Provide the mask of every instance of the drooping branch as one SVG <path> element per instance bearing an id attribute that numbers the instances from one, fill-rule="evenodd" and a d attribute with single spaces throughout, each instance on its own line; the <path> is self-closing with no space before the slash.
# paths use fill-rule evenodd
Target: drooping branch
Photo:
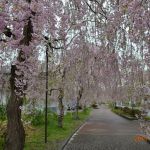
<path id="1" fill-rule="evenodd" d="M 85 2 L 91 11 L 96 15 L 100 14 L 102 16 L 107 20 L 106 12 L 104 12 L 104 11 L 101 7 L 101 9 L 103 13 L 99 12 L 98 12 L 92 8 L 92 6 L 85 0 Z M 99 3 L 98 2 L 98 4 L 99 4 Z"/>
<path id="2" fill-rule="evenodd" d="M 50 89 L 49 92 L 50 97 L 53 91 L 59 91 L 61 89 Z"/>
<path id="3" fill-rule="evenodd" d="M 44 38 L 47 42 L 48 46 L 52 49 L 63 49 L 65 47 L 57 47 L 53 46 L 51 41 L 50 40 L 47 36 L 44 36 Z M 63 39 L 54 39 L 54 41 L 58 42 L 62 40 Z"/>

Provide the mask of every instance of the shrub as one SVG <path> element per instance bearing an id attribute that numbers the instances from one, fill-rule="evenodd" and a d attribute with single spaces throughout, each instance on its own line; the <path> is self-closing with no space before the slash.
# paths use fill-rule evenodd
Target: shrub
<path id="1" fill-rule="evenodd" d="M 1 105 L 0 108 L 0 120 L 4 121 L 5 119 L 6 121 L 6 107 Z"/>
<path id="2" fill-rule="evenodd" d="M 137 109 L 131 109 L 127 107 L 123 107 L 125 108 L 118 108 L 116 109 L 115 107 L 115 110 L 120 110 L 122 113 L 132 117 L 135 117 L 136 115 L 140 116 L 141 115 L 141 111 Z"/>
<path id="3" fill-rule="evenodd" d="M 130 114 L 131 113 L 131 109 L 127 107 L 124 107 L 123 110 L 125 113 L 129 113 Z"/>
<path id="4" fill-rule="evenodd" d="M 97 103 L 95 102 L 93 102 L 91 106 L 92 108 L 97 109 L 98 107 Z"/>
<path id="5" fill-rule="evenodd" d="M 130 116 L 134 117 L 135 116 L 134 112 L 135 111 L 127 107 L 126 107 L 122 109 L 124 113 L 129 115 Z"/>
<path id="6" fill-rule="evenodd" d="M 82 105 L 79 105 L 78 108 L 80 111 L 82 109 Z"/>
<path id="7" fill-rule="evenodd" d="M 109 108 L 112 109 L 116 107 L 115 103 L 109 103 Z"/>
<path id="8" fill-rule="evenodd" d="M 83 111 L 86 115 L 87 114 L 89 109 L 90 108 L 84 107 Z"/>
<path id="9" fill-rule="evenodd" d="M 27 117 L 31 122 L 31 124 L 35 126 L 39 126 L 45 124 L 45 112 L 44 111 L 36 110 L 34 114 L 31 116 L 31 115 Z M 50 119 L 57 120 L 58 116 L 57 114 L 52 112 L 53 111 L 49 111 L 47 112 L 48 114 L 48 121 L 47 119 L 48 123 L 50 123 Z"/>
<path id="10" fill-rule="evenodd" d="M 141 111 L 137 109 L 134 109 L 134 115 L 136 115 L 140 116 L 141 115 Z"/>
<path id="11" fill-rule="evenodd" d="M 44 124 L 45 120 L 44 113 L 40 111 L 36 111 L 36 112 L 33 116 L 31 120 L 31 124 L 35 126 L 41 125 Z"/>
<path id="12" fill-rule="evenodd" d="M 150 121 L 150 117 L 149 116 L 145 116 L 144 118 L 146 121 Z"/>

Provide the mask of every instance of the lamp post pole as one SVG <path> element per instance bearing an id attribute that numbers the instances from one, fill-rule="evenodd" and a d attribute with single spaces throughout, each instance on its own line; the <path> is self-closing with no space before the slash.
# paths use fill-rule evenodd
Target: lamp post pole
<path id="1" fill-rule="evenodd" d="M 48 110 L 47 104 L 48 106 L 48 46 L 47 44 L 46 51 L 46 88 L 45 97 L 46 95 L 45 100 L 45 143 L 47 143 L 47 129 L 48 119 L 47 108 Z"/>

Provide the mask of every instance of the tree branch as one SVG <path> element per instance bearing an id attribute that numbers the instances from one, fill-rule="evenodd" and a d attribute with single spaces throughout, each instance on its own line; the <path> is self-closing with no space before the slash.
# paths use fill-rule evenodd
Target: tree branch
<path id="1" fill-rule="evenodd" d="M 100 12 L 98 12 L 94 10 L 91 5 L 85 0 L 85 2 L 91 11 L 95 14 L 97 15 L 98 14 L 102 15 L 106 20 L 107 18 L 105 14 L 106 14 L 106 12 L 104 12 L 104 10 L 102 8 L 101 9 L 103 13 Z M 97 1 L 96 2 L 100 5 Z M 93 0 L 90 0 L 93 1 Z M 104 13 L 104 14 L 103 14 Z"/>

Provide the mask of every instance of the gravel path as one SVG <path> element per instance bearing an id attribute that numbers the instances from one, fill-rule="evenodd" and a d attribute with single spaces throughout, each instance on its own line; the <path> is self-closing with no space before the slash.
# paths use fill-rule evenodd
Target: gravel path
<path id="1" fill-rule="evenodd" d="M 150 150 L 150 144 L 147 143 L 143 141 L 139 142 L 135 142 L 134 138 L 135 138 L 136 135 L 140 134 L 140 132 L 139 125 L 137 121 L 130 121 L 123 118 L 111 112 L 110 110 L 103 106 L 99 109 L 94 110 L 90 118 L 79 130 L 71 139 L 65 148 L 65 150 Z"/>

